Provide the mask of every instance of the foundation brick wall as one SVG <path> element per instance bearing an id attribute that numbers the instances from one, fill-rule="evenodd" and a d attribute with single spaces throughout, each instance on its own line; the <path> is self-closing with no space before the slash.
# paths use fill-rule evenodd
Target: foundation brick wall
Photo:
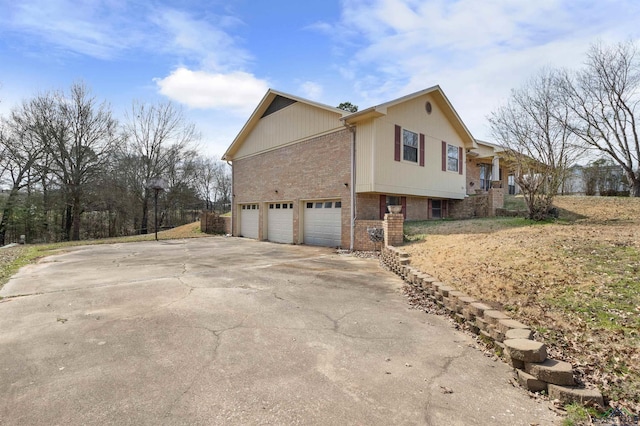
<path id="1" fill-rule="evenodd" d="M 407 220 L 425 220 L 429 219 L 428 214 L 428 198 L 407 197 Z"/>
<path id="2" fill-rule="evenodd" d="M 385 242 L 376 243 L 374 244 L 370 239 L 367 228 L 383 228 L 383 220 L 356 220 L 355 225 L 355 233 L 354 250 L 363 251 L 369 251 L 380 250 Z"/>
<path id="3" fill-rule="evenodd" d="M 243 203 L 260 203 L 258 239 L 267 239 L 266 221 L 267 203 L 274 202 L 293 202 L 293 243 L 303 243 L 303 237 L 300 230 L 302 215 L 300 210 L 304 208 L 303 201 L 318 199 L 338 199 L 342 201 L 341 214 L 342 225 L 341 246 L 348 248 L 350 243 L 350 188 L 344 184 L 351 185 L 351 135 L 350 130 L 344 129 L 256 155 L 234 161 L 233 172 L 234 197 L 233 202 L 233 218 L 239 218 L 237 206 Z M 234 219 L 233 234 L 237 235 L 239 224 Z"/>
<path id="4" fill-rule="evenodd" d="M 363 194 L 356 194 L 356 211 L 357 215 L 356 220 L 381 220 L 379 216 L 380 206 L 380 194 L 373 194 L 365 193 Z"/>
<path id="5" fill-rule="evenodd" d="M 370 220 L 380 220 L 380 194 L 357 194 L 357 205 L 356 209 L 357 213 L 357 219 Z M 429 219 L 428 214 L 428 198 L 424 197 L 406 197 L 407 207 L 407 220 L 425 220 Z"/>
<path id="6" fill-rule="evenodd" d="M 489 213 L 489 197 L 487 193 L 471 195 L 462 200 L 451 200 L 449 203 L 449 217 L 453 219 L 466 219 L 476 217 L 487 217 Z"/>

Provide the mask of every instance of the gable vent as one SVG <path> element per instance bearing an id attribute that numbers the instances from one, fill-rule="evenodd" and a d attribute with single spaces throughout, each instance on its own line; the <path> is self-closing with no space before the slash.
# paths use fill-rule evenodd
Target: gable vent
<path id="1" fill-rule="evenodd" d="M 276 96 L 264 113 L 261 117 L 261 119 L 280 110 L 298 101 L 291 99 L 278 95 Z"/>

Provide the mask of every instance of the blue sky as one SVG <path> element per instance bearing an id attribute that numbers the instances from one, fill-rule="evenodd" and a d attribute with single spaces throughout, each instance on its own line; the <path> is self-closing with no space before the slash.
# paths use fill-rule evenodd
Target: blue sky
<path id="1" fill-rule="evenodd" d="M 607 43 L 640 38 L 640 3 L 636 0 L 535 0 L 317 0 L 225 0 L 137 1 L 115 0 L 0 0 L 0 114 L 4 115 L 22 100 L 44 91 L 68 88 L 74 81 L 83 80 L 99 98 L 109 101 L 116 116 L 121 117 L 134 99 L 147 102 L 169 99 L 183 106 L 187 117 L 197 125 L 202 134 L 201 148 L 206 154 L 221 156 L 269 87 L 330 105 L 348 101 L 366 108 L 439 83 L 475 137 L 490 140 L 486 116 L 508 98 L 510 89 L 518 86 L 543 66 L 579 68 L 590 44 L 598 40 Z"/>

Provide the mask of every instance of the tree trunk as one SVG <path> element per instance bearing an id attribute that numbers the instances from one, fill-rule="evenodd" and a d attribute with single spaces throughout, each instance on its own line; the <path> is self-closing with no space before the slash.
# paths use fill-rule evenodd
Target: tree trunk
<path id="1" fill-rule="evenodd" d="M 632 182 L 630 190 L 630 196 L 633 197 L 640 197 L 640 180 L 636 179 L 635 178 Z"/>
<path id="2" fill-rule="evenodd" d="M 70 240 L 72 224 L 72 206 L 68 203 L 67 202 L 65 209 L 64 233 L 64 237 L 65 241 L 69 241 Z"/>
<path id="3" fill-rule="evenodd" d="M 145 196 L 144 200 L 143 198 L 142 209 L 141 230 L 141 234 L 147 234 L 148 232 L 148 224 L 149 202 L 148 197 Z"/>
<path id="4" fill-rule="evenodd" d="M 50 238 L 49 211 L 50 211 L 49 204 L 49 196 L 48 187 L 46 181 L 46 179 L 42 179 L 43 203 L 43 213 L 44 221 L 43 225 L 45 242 L 49 242 Z"/>
<path id="5" fill-rule="evenodd" d="M 72 241 L 80 241 L 80 222 L 81 214 L 80 207 L 81 209 L 80 196 L 75 194 L 73 197 L 73 205 L 72 209 L 73 215 L 72 237 Z"/>
<path id="6" fill-rule="evenodd" d="M 2 218 L 0 221 L 0 246 L 5 245 L 5 238 L 10 216 L 12 214 L 15 201 L 18 195 L 18 189 L 14 187 L 10 192 L 8 197 L 6 201 L 4 209 L 2 213 Z"/>
<path id="7" fill-rule="evenodd" d="M 9 208 L 5 207 L 2 213 L 2 218 L 0 221 L 0 246 L 4 246 L 5 244 L 5 240 L 6 232 L 8 224 L 8 218 L 11 212 Z"/>

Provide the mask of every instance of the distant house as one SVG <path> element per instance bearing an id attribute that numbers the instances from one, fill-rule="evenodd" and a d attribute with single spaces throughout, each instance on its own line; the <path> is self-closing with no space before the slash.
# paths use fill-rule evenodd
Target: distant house
<path id="1" fill-rule="evenodd" d="M 366 226 L 382 219 L 389 205 L 401 205 L 406 220 L 421 220 L 475 216 L 482 209 L 487 214 L 501 204 L 503 189 L 510 181 L 500 167 L 500 150 L 497 146 L 474 139 L 439 86 L 435 86 L 394 100 L 353 113 L 273 90 L 268 91 L 222 158 L 232 163 L 233 198 L 232 211 L 234 235 L 285 243 L 322 245 L 358 249 L 365 245 Z M 469 199 L 476 196 L 490 194 L 488 205 L 481 209 Z"/>
<path id="2" fill-rule="evenodd" d="M 629 188 L 624 171 L 621 166 L 612 163 L 605 160 L 598 160 L 586 166 L 576 165 L 569 169 L 559 193 L 566 194 L 599 195 L 605 196 L 608 195 L 615 195 L 628 194 Z"/>

